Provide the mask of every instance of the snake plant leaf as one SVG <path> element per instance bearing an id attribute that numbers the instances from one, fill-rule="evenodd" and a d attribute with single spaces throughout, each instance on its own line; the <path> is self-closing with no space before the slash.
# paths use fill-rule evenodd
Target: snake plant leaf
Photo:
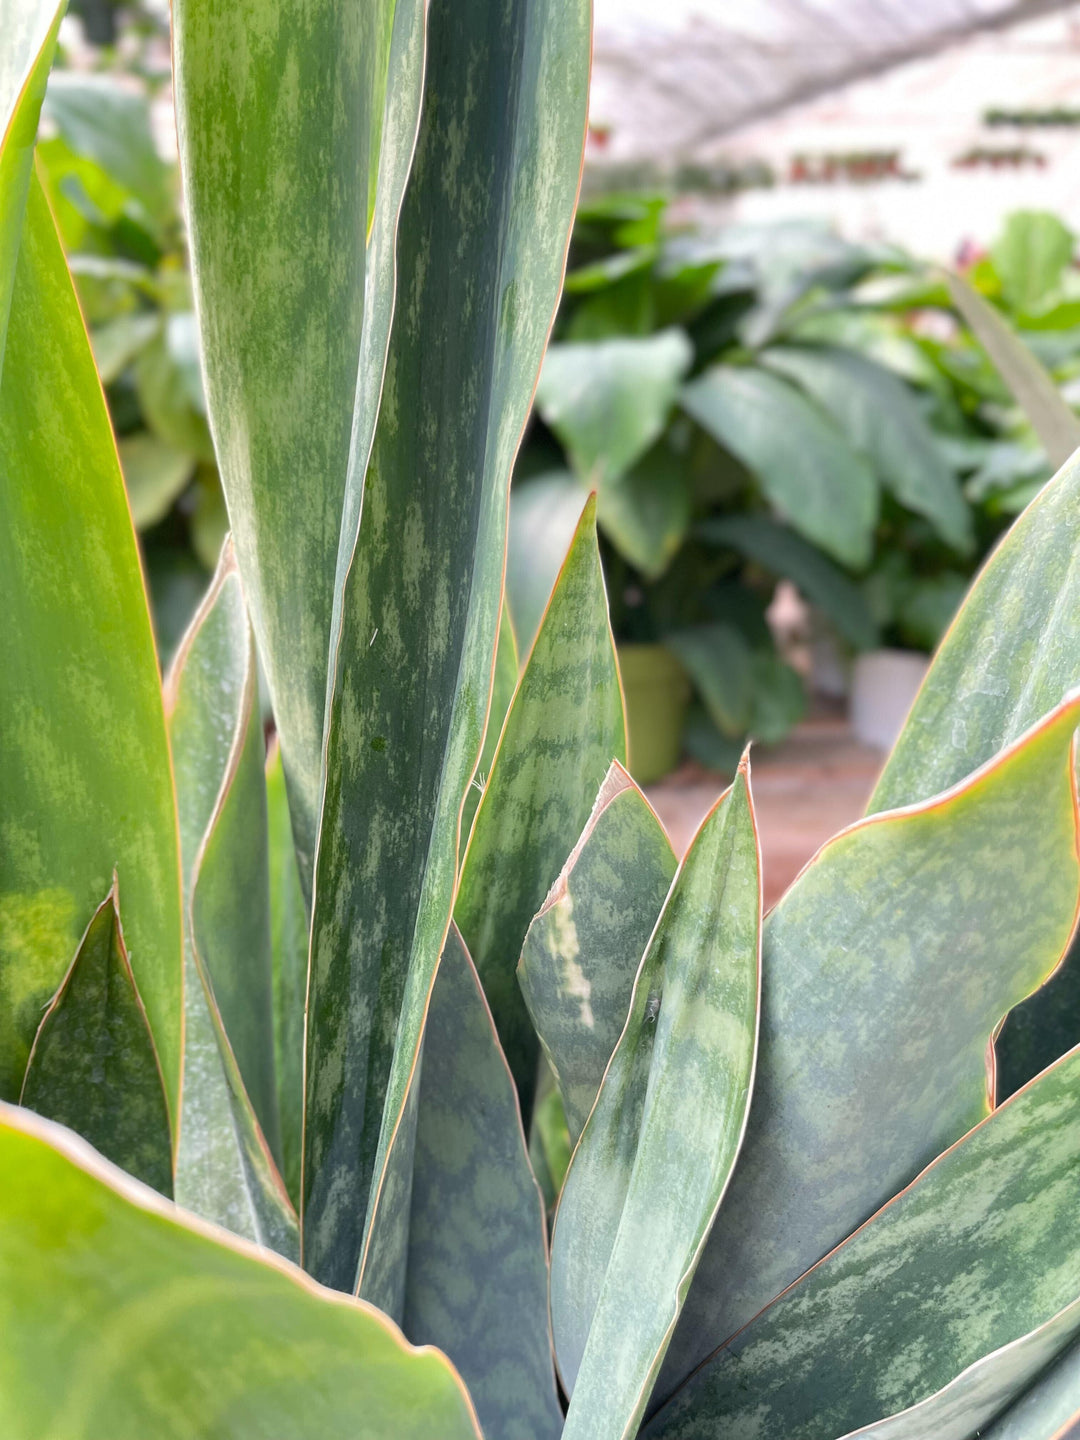
<path id="1" fill-rule="evenodd" d="M 194 1219 L 109 1165 L 69 1133 L 21 1109 L 0 1109 L 0 1171 L 20 1181 L 0 1187 L 0 1322 L 5 1341 L 0 1359 L 0 1433 L 12 1437 L 108 1435 L 113 1440 L 212 1435 L 238 1440 L 321 1440 L 345 1434 L 368 1440 L 481 1440 L 465 1387 L 443 1356 L 412 1349 L 384 1316 L 346 1296 L 325 1291 L 292 1265 Z"/>
<path id="2" fill-rule="evenodd" d="M 863 1440 L 967 1440 L 982 1429 L 1080 1334 L 1080 1246 L 1073 1221 L 1076 1178 L 1080 1170 L 1080 1128 L 1075 1124 L 1080 1051 L 1074 1051 L 936 1159 L 912 1184 L 716 1351 L 645 1429 L 649 1440 L 799 1440 L 856 1433 Z"/>
<path id="3" fill-rule="evenodd" d="M 705 1241 L 738 1155 L 750 1102 L 758 1032 L 761 958 L 761 861 L 750 792 L 748 756 L 744 756 L 733 784 L 701 824 L 673 883 L 638 971 L 628 1018 L 566 1176 L 552 1240 L 551 1309 L 560 1373 L 571 1400 L 564 1433 L 567 1440 L 598 1436 L 632 1437 L 638 1426 Z"/>
<path id="4" fill-rule="evenodd" d="M 516 1 L 494 15 L 485 0 L 453 5 L 439 0 L 431 7 L 423 119 L 397 236 L 399 304 L 391 336 L 383 398 L 367 473 L 358 543 L 343 576 L 340 631 L 328 719 L 326 784 L 316 872 L 307 1033 L 304 1216 L 304 1264 L 322 1280 L 349 1288 L 370 1263 L 391 1287 L 361 1291 L 391 1314 L 401 1314 L 407 1232 L 385 1197 L 409 1184 L 412 1140 L 405 1112 L 432 984 L 450 919 L 458 867 L 459 814 L 481 752 L 501 601 L 508 483 L 559 292 L 585 137 L 590 14 L 586 0 Z M 386 1218 L 385 1245 L 376 1223 L 381 1207 Z"/>
<path id="5" fill-rule="evenodd" d="M 942 642 L 871 799 L 869 814 L 918 802 L 958 782 L 1024 732 L 1057 703 L 1080 679 L 1080 457 L 1066 464 L 1024 511 L 984 566 Z"/>
<path id="6" fill-rule="evenodd" d="M 626 762 L 624 707 L 596 534 L 596 495 L 587 500 L 505 723 L 488 784 L 481 799 L 462 870 L 454 917 L 479 973 L 527 1116 L 531 1109 L 538 1054 L 537 1039 L 515 974 L 525 934 L 589 817 L 592 803 L 613 759 Z"/>
<path id="7" fill-rule="evenodd" d="M 125 947 L 120 920 L 116 882 L 91 919 L 66 976 L 41 1021 L 28 1063 L 19 1103 L 74 1130 L 114 1163 L 163 1194 L 172 1195 L 172 1152 L 168 1111 L 159 1062 Z"/>
<path id="8" fill-rule="evenodd" d="M 526 934 L 517 975 L 525 1004 L 563 1101 L 572 1144 L 577 1142 L 595 1100 L 603 1075 L 626 1022 L 635 976 L 678 865 L 662 823 L 625 769 L 613 761 L 584 830 Z"/>
<path id="9" fill-rule="evenodd" d="M 461 819 L 460 833 L 464 842 L 470 834 L 477 807 L 489 776 L 503 725 L 519 679 L 520 665 L 517 643 L 508 604 L 504 598 L 499 625 L 490 705 L 482 753 L 466 797 Z"/>
<path id="10" fill-rule="evenodd" d="M 432 995 L 420 1074 L 403 1329 L 413 1343 L 435 1345 L 447 1354 L 468 1386 L 486 1440 L 558 1440 L 564 1423 L 556 1391 L 547 1308 L 547 1240 L 543 1203 L 529 1164 L 516 1093 L 476 971 L 455 926 L 451 925 Z"/>
<path id="11" fill-rule="evenodd" d="M 711 369 L 682 389 L 681 404 L 688 414 L 756 476 L 768 501 L 793 527 L 840 563 L 857 568 L 868 563 L 878 506 L 877 484 L 871 469 L 828 418 L 788 382 L 759 367 L 721 365 Z"/>
<path id="12" fill-rule="evenodd" d="M 293 1255 L 298 1253 L 297 1222 L 272 1158 L 271 1145 L 277 1142 L 277 1109 L 274 1085 L 265 789 L 253 641 L 232 546 L 227 542 L 213 582 L 180 647 L 165 685 L 176 777 L 187 926 L 185 957 L 185 1068 L 175 1196 L 186 1207 L 246 1237 Z"/>
<path id="13" fill-rule="evenodd" d="M 760 354 L 761 363 L 810 394 L 835 421 L 852 447 L 869 459 L 882 485 L 910 510 L 926 518 L 945 542 L 960 553 L 970 554 L 974 546 L 973 517 L 952 467 L 948 464 L 913 395 L 901 379 L 876 362 L 847 348 L 832 346 L 774 346 Z"/>
<path id="14" fill-rule="evenodd" d="M 160 1058 L 174 1125 L 179 1097 L 182 993 L 181 893 L 173 785 L 153 638 L 136 545 L 109 421 L 74 289 L 41 187 L 35 177 L 30 186 L 9 321 L 0 403 L 0 602 L 5 618 L 0 655 L 0 1097 L 16 1099 L 43 1006 L 57 989 L 87 924 L 118 873 L 130 961 Z"/>
<path id="15" fill-rule="evenodd" d="M 1075 1344 L 1057 1362 L 1039 1377 L 1033 1386 L 981 1433 L 983 1440 L 1071 1440 L 1080 1425 L 1080 1345 Z"/>
<path id="16" fill-rule="evenodd" d="M 0 52 L 0 374 L 2 378 L 6 335 L 34 150 L 39 117 L 66 0 L 0 0 L 0 33 L 5 37 Z"/>
<path id="17" fill-rule="evenodd" d="M 308 948 L 307 914 L 298 870 L 280 750 L 275 744 L 266 766 L 273 997 L 274 1063 L 281 1134 L 282 1176 L 294 1205 L 299 1205 L 302 1144 L 304 1010 L 306 999 Z"/>
<path id="18" fill-rule="evenodd" d="M 953 304 L 1000 374 L 1003 381 L 1029 420 L 1053 466 L 1062 467 L 1080 444 L 1080 421 L 1060 394 L 1054 381 L 1031 351 L 1014 332 L 1004 317 L 965 280 L 955 273 L 947 272 L 945 278 Z"/>
<path id="19" fill-rule="evenodd" d="M 339 537 L 348 468 L 364 311 L 367 243 L 375 209 L 385 205 L 396 216 L 401 194 L 373 190 L 383 146 L 412 155 L 416 120 L 399 132 L 383 125 L 387 99 L 407 93 L 418 99 L 422 55 L 409 53 L 407 69 L 390 76 L 391 39 L 398 11 L 419 12 L 421 0 L 379 0 L 347 15 L 329 0 L 298 8 L 281 0 L 179 0 L 172 15 L 178 128 L 211 425 L 242 573 L 275 711 L 306 888 L 309 884 L 320 792 L 326 676 Z M 381 368 L 360 376 L 360 392 L 377 402 Z"/>
<path id="20" fill-rule="evenodd" d="M 765 998 L 754 1104 L 740 1162 L 692 1289 L 658 1394 L 666 1395 L 699 1361 L 983 1117 L 994 1101 L 993 1074 L 988 1072 L 988 1042 L 1007 1012 L 1047 979 L 1070 941 L 1080 885 L 1071 743 L 1080 717 L 1080 698 L 1075 693 L 1037 726 L 960 785 L 924 804 L 862 820 L 826 844 L 772 912 L 764 929 Z"/>
<path id="21" fill-rule="evenodd" d="M 590 485 L 600 486 L 621 476 L 659 439 L 693 358 L 693 348 L 683 330 L 672 328 L 647 337 L 568 342 L 550 346 L 536 392 L 536 406 L 545 423 L 560 437 L 577 474 Z"/>
<path id="22" fill-rule="evenodd" d="M 761 514 L 728 514 L 709 517 L 695 526 L 695 534 L 709 543 L 729 547 L 776 575 L 789 579 L 807 602 L 818 607 L 847 641 L 858 649 L 873 649 L 879 642 L 880 636 L 859 587 L 814 546 L 809 544 L 793 530 Z"/>

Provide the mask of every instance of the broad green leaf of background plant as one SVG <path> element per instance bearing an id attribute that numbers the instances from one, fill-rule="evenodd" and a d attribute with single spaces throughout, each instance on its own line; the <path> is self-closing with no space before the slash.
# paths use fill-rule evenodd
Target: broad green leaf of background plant
<path id="1" fill-rule="evenodd" d="M 670 329 L 651 336 L 551 345 L 535 395 L 540 416 L 562 441 L 575 471 L 588 484 L 600 487 L 621 475 L 659 439 L 693 357 L 692 346 L 682 330 Z"/>
<path id="2" fill-rule="evenodd" d="M 382 130 L 395 14 L 420 10 L 420 0 L 375 0 L 347 16 L 333 0 L 315 0 L 299 9 L 283 0 L 177 0 L 172 19 L 178 131 L 211 423 L 240 565 L 275 711 L 305 888 L 309 888 L 320 796 L 323 725 L 335 573 L 358 377 L 372 183 L 379 164 L 380 142 L 411 155 L 416 119 L 400 133 Z M 418 95 L 421 57 L 409 55 L 410 70 L 395 75 L 391 87 Z M 363 403 L 377 403 L 382 366 L 359 377 Z M 396 214 L 401 193 L 377 196 Z"/>
<path id="3" fill-rule="evenodd" d="M 460 824 L 461 844 L 466 844 L 480 799 L 490 774 L 502 727 L 519 679 L 520 667 L 517 643 L 509 609 L 504 598 L 500 619 L 490 704 L 482 753 L 465 799 Z"/>
<path id="4" fill-rule="evenodd" d="M 165 688 L 175 766 L 187 926 L 185 962 L 185 1067 L 175 1193 L 179 1203 L 239 1234 L 294 1256 L 299 1251 L 296 1221 L 271 1154 L 280 1147 L 274 1060 L 265 783 L 253 639 L 231 545 L 226 546 L 213 582 L 180 647 Z"/>
<path id="5" fill-rule="evenodd" d="M 178 449 L 148 432 L 141 432 L 118 441 L 118 451 L 135 527 L 141 531 L 163 520 L 192 477 L 195 466 L 191 453 Z"/>
<path id="6" fill-rule="evenodd" d="M 1063 466 L 1080 443 L 1080 421 L 1060 394 L 1054 381 L 1030 350 L 1016 335 L 1005 318 L 962 277 L 949 271 L 945 277 L 953 304 L 987 354 L 1034 429 L 1053 467 Z"/>
<path id="7" fill-rule="evenodd" d="M 0 655 L 0 1096 L 17 1099 L 30 1046 L 44 1006 L 59 985 L 90 919 L 118 873 L 129 955 L 162 1066 L 173 1125 L 179 1098 L 182 990 L 180 876 L 172 777 L 155 652 L 136 544 L 106 409 L 70 276 L 40 185 L 31 180 L 10 316 L 0 400 L 0 603 L 5 619 Z"/>
<path id="8" fill-rule="evenodd" d="M 172 1193 L 172 1151 L 168 1110 L 160 1067 L 144 1009 L 132 975 L 121 928 L 116 884 L 92 917 L 66 976 L 41 1020 L 28 1063 L 19 1104 L 72 1129 L 124 1170 L 167 1196 Z"/>
<path id="9" fill-rule="evenodd" d="M 74 153 L 94 160 L 114 182 L 120 185 L 138 201 L 152 222 L 160 222 L 173 210 L 175 202 L 170 192 L 171 167 L 159 156 L 155 147 L 146 93 L 126 87 L 108 74 L 89 74 L 59 70 L 51 75 L 43 109 Z"/>
<path id="10" fill-rule="evenodd" d="M 982 1428 L 1080 1334 L 1080 1256 L 1073 1201 L 1080 1162 L 1080 1130 L 1075 1121 L 1080 1052 L 1073 1052 L 931 1164 L 915 1182 L 735 1335 L 723 1338 L 715 1354 L 645 1428 L 650 1440 L 808 1440 L 854 1432 L 868 1440 L 962 1440 L 999 1432 Z"/>
<path id="11" fill-rule="evenodd" d="M 775 346 L 761 353 L 761 363 L 800 386 L 832 416 L 848 443 L 870 461 L 881 484 L 905 506 L 928 519 L 942 539 L 960 553 L 969 554 L 974 546 L 972 515 L 952 468 L 948 465 L 913 396 L 902 380 L 874 361 L 840 347 Z"/>
<path id="12" fill-rule="evenodd" d="M 629 774 L 614 761 L 596 798 L 589 821 L 526 934 L 516 974 L 524 1001 L 563 1100 L 571 1143 L 576 1143 L 595 1100 L 603 1075 L 626 1022 L 635 976 L 676 870 L 676 857 L 662 825 Z"/>
<path id="13" fill-rule="evenodd" d="M 696 526 L 695 533 L 708 542 L 729 547 L 774 574 L 791 580 L 805 601 L 819 608 L 842 636 L 858 649 L 872 649 L 879 641 L 878 632 L 859 587 L 828 560 L 817 547 L 807 543 L 794 531 L 761 514 L 733 514 L 708 517 Z"/>
<path id="14" fill-rule="evenodd" d="M 413 1350 L 385 1317 L 350 1298 L 321 1289 L 293 1266 L 190 1218 L 107 1163 L 69 1133 L 20 1109 L 0 1106 L 0 1171 L 20 1180 L 0 1188 L 0 1329 L 6 1338 L 0 1357 L 0 1430 L 6 1436 L 83 1440 L 107 1434 L 111 1440 L 175 1440 L 196 1434 L 228 1436 L 230 1440 L 320 1440 L 346 1435 L 368 1440 L 480 1440 L 480 1432 L 461 1380 L 440 1354 Z"/>
<path id="15" fill-rule="evenodd" d="M 796 389 L 768 371 L 752 367 L 715 366 L 682 390 L 681 405 L 698 423 L 756 476 L 767 499 L 794 528 L 842 563 L 858 568 L 868 561 L 878 505 L 877 485 L 867 462 L 851 448 L 839 430 Z"/>
<path id="16" fill-rule="evenodd" d="M 718 622 L 689 627 L 669 633 L 665 638 L 666 645 L 678 658 L 693 680 L 711 718 L 721 733 L 729 737 L 739 737 L 745 734 L 752 721 L 754 690 L 751 646 L 741 631 L 732 624 Z"/>
<path id="17" fill-rule="evenodd" d="M 282 1176 L 294 1205 L 299 1205 L 302 1149 L 304 1009 L 306 998 L 308 951 L 307 916 L 294 847 L 280 749 L 275 745 L 266 766 L 273 995 L 274 1064 L 281 1131 Z"/>
<path id="18" fill-rule="evenodd" d="M 567 1173 L 552 1238 L 551 1309 L 560 1372 L 571 1399 L 564 1435 L 567 1440 L 587 1440 L 602 1435 L 623 1440 L 635 1434 L 742 1141 L 751 1096 L 758 1030 L 761 958 L 760 857 L 749 786 L 748 760 L 744 757 L 732 786 L 704 820 L 679 869 L 641 963 L 627 1021 Z"/>
<path id="19" fill-rule="evenodd" d="M 1058 217 L 1050 212 L 1019 210 L 1008 214 L 1001 234 L 991 247 L 990 258 L 1001 282 L 1002 296 L 1010 309 L 1022 312 L 1039 312 L 1060 293 L 1063 273 L 1073 258 L 1074 237 Z"/>
<path id="20" fill-rule="evenodd" d="M 666 570 L 683 540 L 691 518 L 691 477 L 686 462 L 662 439 L 618 477 L 600 483 L 598 493 L 598 520 L 601 529 L 624 558 L 649 579 L 656 579 Z"/>
<path id="21" fill-rule="evenodd" d="M 692 1288 L 657 1396 L 661 1400 L 697 1363 L 988 1112 L 994 1089 L 987 1068 L 987 1044 L 1006 1012 L 1047 979 L 1070 941 L 1080 887 L 1072 751 L 1080 701 L 1075 695 L 960 786 L 919 806 L 862 820 L 825 844 L 770 915 L 764 930 L 765 993 L 754 1104 L 740 1162 Z"/>
<path id="22" fill-rule="evenodd" d="M 413 1120 L 406 1110 L 430 992 L 450 919 L 458 866 L 460 813 L 483 743 L 501 601 L 508 483 L 559 293 L 585 138 L 590 14 L 586 0 L 516 1 L 494 16 L 486 0 L 431 7 L 423 119 L 399 228 L 397 255 L 399 294 L 379 418 L 367 472 L 359 538 L 349 567 L 341 567 L 340 633 L 328 719 L 327 774 L 316 873 L 307 1027 L 304 1223 L 304 1264 L 322 1280 L 350 1288 L 360 1275 L 364 1296 L 396 1316 L 403 1301 L 409 1211 L 382 1198 L 409 1193 Z"/>
<path id="23" fill-rule="evenodd" d="M 67 0 L 0 0 L 0 33 L 5 38 L 0 50 L 0 378 L 3 372 L 6 335 L 22 229 L 22 221 L 33 164 L 34 147 L 40 112 L 61 21 Z"/>
<path id="24" fill-rule="evenodd" d="M 596 499 L 591 496 L 586 504 L 508 714 L 464 860 L 454 916 L 481 979 L 527 1116 L 530 1112 L 539 1050 L 516 974 L 525 934 L 589 817 L 592 804 L 613 758 L 626 763 L 625 716 L 596 535 Z"/>
<path id="25" fill-rule="evenodd" d="M 547 1243 L 544 1207 L 529 1163 L 516 1094 L 476 972 L 455 925 L 451 927 L 432 994 L 420 1073 L 403 1330 L 412 1343 L 435 1345 L 449 1356 L 467 1385 L 486 1440 L 559 1440 L 563 1419 L 556 1392 L 547 1309 Z"/>
<path id="26" fill-rule="evenodd" d="M 579 480 L 568 471 L 556 469 L 514 484 L 511 491 L 506 568 L 506 597 L 513 621 L 520 655 L 527 655 L 530 650 L 557 576 L 578 523 L 587 493 Z"/>

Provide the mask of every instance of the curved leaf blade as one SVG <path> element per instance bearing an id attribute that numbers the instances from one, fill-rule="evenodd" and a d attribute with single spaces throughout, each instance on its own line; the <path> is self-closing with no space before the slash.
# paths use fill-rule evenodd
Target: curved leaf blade
<path id="1" fill-rule="evenodd" d="M 866 1440 L 969 1440 L 1080 1334 L 1080 1254 L 1071 1205 L 1080 1159 L 1080 1134 L 1075 1119 L 1080 1052 L 1073 1052 L 939 1157 L 907 1188 L 716 1352 L 645 1430 L 650 1440 L 704 1440 L 719 1433 L 736 1440 L 805 1440 L 825 1434 L 858 1435 Z"/>
<path id="2" fill-rule="evenodd" d="M 553 1236 L 551 1306 L 560 1371 L 571 1398 L 564 1434 L 567 1440 L 634 1436 L 741 1145 L 750 1101 L 757 1042 L 761 970 L 761 895 L 760 856 L 749 786 L 748 757 L 744 757 L 734 782 L 702 824 L 676 877 L 640 966 L 628 1018 L 566 1176 Z"/>
<path id="3" fill-rule="evenodd" d="M 307 913 L 300 881 L 279 746 L 275 745 L 267 762 L 266 777 L 268 823 L 271 939 L 273 974 L 274 1063 L 281 1130 L 282 1176 L 294 1205 L 299 1205 L 302 1144 L 304 1011 L 307 981 L 308 945 Z"/>
<path id="4" fill-rule="evenodd" d="M 177 653 L 166 687 L 170 733 L 175 760 L 187 922 L 185 962 L 185 1066 L 175 1192 L 178 1202 L 237 1233 L 293 1256 L 298 1252 L 297 1224 L 260 1122 L 276 1141 L 277 1111 L 274 1084 L 265 794 L 253 640 L 231 543 L 226 542 L 216 576 Z"/>
<path id="5" fill-rule="evenodd" d="M 920 801 L 962 780 L 1050 711 L 1066 691 L 1080 681 L 1080 458 L 1065 465 L 1021 515 L 987 562 L 945 636 L 871 798 L 868 814 Z"/>
<path id="6" fill-rule="evenodd" d="M 509 711 L 464 860 L 454 917 L 483 983 L 527 1115 L 531 1109 L 538 1054 L 537 1041 L 515 976 L 525 934 L 589 816 L 593 800 L 613 758 L 626 762 L 625 715 L 596 534 L 596 496 L 587 501 Z"/>
<path id="7" fill-rule="evenodd" d="M 691 1292 L 659 1395 L 666 1395 L 699 1361 L 986 1114 L 993 1102 L 993 1073 L 988 1071 L 988 1043 L 1007 1011 L 1046 980 L 1070 942 L 1080 893 L 1073 751 L 1080 699 L 1074 694 L 1031 731 L 963 784 L 924 804 L 861 821 L 825 844 L 770 915 L 764 933 L 765 994 L 755 1097 L 740 1163 Z"/>
<path id="8" fill-rule="evenodd" d="M 124 1170 L 167 1196 L 172 1192 L 172 1155 L 168 1108 L 157 1054 L 131 969 L 121 929 L 116 882 L 94 914 L 61 985 L 41 1021 L 28 1062 L 19 1103 L 47 1118 L 68 1126 Z"/>
<path id="9" fill-rule="evenodd" d="M 19 1179 L 0 1193 L 0 1324 L 6 1339 L 0 1359 L 0 1430 L 11 1436 L 106 1434 L 118 1440 L 187 1434 L 228 1435 L 231 1440 L 325 1440 L 329 1435 L 360 1434 L 381 1440 L 479 1440 L 480 1433 L 461 1380 L 440 1354 L 409 1348 L 393 1325 L 371 1308 L 317 1286 L 293 1266 L 193 1220 L 108 1164 L 68 1133 L 24 1111 L 2 1106 L 0 1110 L 0 1170 Z M 59 1336 L 56 1315 L 70 1318 Z"/>
<path id="10" fill-rule="evenodd" d="M 455 926 L 451 927 L 433 990 L 420 1073 L 403 1331 L 415 1343 L 435 1345 L 449 1356 L 468 1386 L 486 1440 L 558 1440 L 564 1424 L 555 1384 L 547 1310 L 547 1241 L 543 1204 L 529 1163 L 515 1090 L 476 971 Z"/>
<path id="11" fill-rule="evenodd" d="M 473 820 L 490 773 L 504 722 L 516 689 L 520 672 L 519 654 L 513 625 L 505 596 L 500 617 L 491 696 L 483 749 L 464 803 L 460 825 L 460 835 L 466 843 L 472 829 Z"/>
<path id="12" fill-rule="evenodd" d="M 595 1101 L 603 1075 L 625 1025 L 637 971 L 678 866 L 669 838 L 647 800 L 621 765 L 614 761 L 598 794 L 586 827 L 526 934 L 517 975 L 523 998 L 564 1104 L 572 1144 L 577 1141 Z"/>
<path id="13" fill-rule="evenodd" d="M 179 1099 L 182 991 L 181 894 L 173 785 L 154 645 L 135 539 L 104 400 L 74 290 L 41 186 L 31 180 L 9 324 L 0 402 L 0 598 L 6 621 L 0 646 L 0 792 L 3 796 L 3 840 L 0 844 L 0 1096 L 17 1097 L 42 1006 L 56 990 L 86 925 L 117 872 L 124 897 L 125 930 L 132 966 L 159 1054 L 173 1123 Z"/>
<path id="14" fill-rule="evenodd" d="M 982 1433 L 986 1440 L 1069 1440 L 1080 1424 L 1080 1349 L 1075 1344 L 1023 1395 Z"/>
<path id="15" fill-rule="evenodd" d="M 407 1230 L 384 1197 L 407 1191 L 413 1131 L 406 1110 L 430 992 L 453 906 L 461 806 L 482 747 L 501 599 L 508 483 L 559 292 L 577 187 L 586 119 L 589 14 L 586 0 L 515 1 L 495 16 L 483 0 L 450 6 L 441 0 L 431 7 L 423 121 L 399 227 L 397 258 L 401 303 L 395 317 L 356 550 L 344 579 L 327 744 L 327 776 L 316 876 L 308 1014 L 304 1186 L 304 1255 L 311 1273 L 344 1287 L 363 1280 L 363 1294 L 396 1315 L 402 1303 Z"/>
<path id="16" fill-rule="evenodd" d="M 754 367 L 716 366 L 683 388 L 680 401 L 688 414 L 756 475 L 768 500 L 791 525 L 838 561 L 857 568 L 868 562 L 878 505 L 877 488 L 873 474 L 862 457 L 852 450 L 839 430 L 788 383 L 765 370 Z"/>

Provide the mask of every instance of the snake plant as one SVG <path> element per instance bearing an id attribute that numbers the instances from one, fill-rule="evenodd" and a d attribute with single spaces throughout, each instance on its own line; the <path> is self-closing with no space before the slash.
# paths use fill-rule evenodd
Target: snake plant
<path id="1" fill-rule="evenodd" d="M 625 719 L 589 498 L 521 673 L 502 595 L 508 483 L 558 297 L 583 152 L 589 57 L 588 0 L 378 0 L 348 13 L 328 0 L 174 0 L 176 98 L 208 411 L 234 537 L 162 685 L 138 552 L 102 391 L 51 211 L 33 167 L 34 132 L 61 13 L 52 0 L 0 0 L 0 834 L 0 1433 L 13 1440 L 89 1436 L 582 1440 L 870 1436 L 1047 1440 L 1080 1416 L 1080 1248 L 1074 1220 L 1080 1161 L 1080 989 L 1067 952 L 1080 898 L 1074 737 L 1080 718 L 1079 464 L 1066 465 L 998 548 L 945 641 L 864 819 L 828 843 L 764 920 L 749 756 L 680 861 L 625 765 Z M 260 660 L 277 730 L 268 755 L 258 698 Z"/>

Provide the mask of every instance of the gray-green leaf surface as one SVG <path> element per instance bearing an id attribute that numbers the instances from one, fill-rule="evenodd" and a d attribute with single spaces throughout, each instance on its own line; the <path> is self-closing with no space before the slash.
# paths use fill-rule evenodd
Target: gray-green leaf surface
<path id="1" fill-rule="evenodd" d="M 539 1048 L 515 974 L 525 934 L 588 819 L 594 799 L 613 758 L 625 763 L 626 747 L 623 703 L 596 534 L 596 500 L 588 499 L 509 711 L 464 861 L 454 916 L 482 980 L 527 1115 L 530 1111 Z"/>
<path id="2" fill-rule="evenodd" d="M 543 1203 L 529 1164 L 514 1085 L 476 972 L 455 925 L 451 926 L 432 994 L 420 1073 L 403 1329 L 412 1342 L 435 1345 L 449 1356 L 469 1388 L 486 1440 L 557 1440 L 562 1431 L 562 1414 L 556 1391 L 547 1308 L 547 1238 Z"/>
<path id="3" fill-rule="evenodd" d="M 732 787 L 705 818 L 678 872 L 640 966 L 627 1020 L 566 1176 L 553 1234 L 551 1309 L 560 1372 L 571 1399 L 564 1434 L 567 1440 L 634 1436 L 742 1142 L 751 1093 L 758 1032 L 761 960 L 760 857 L 749 786 L 748 760 L 744 757 Z"/>
<path id="4" fill-rule="evenodd" d="M 621 765 L 613 761 L 582 834 L 526 934 L 517 975 L 523 998 L 563 1101 L 572 1144 L 576 1142 L 592 1109 L 603 1075 L 626 1022 L 635 977 L 678 864 L 670 841 L 647 800 Z"/>
<path id="5" fill-rule="evenodd" d="M 822 848 L 770 915 L 764 933 L 765 992 L 755 1095 L 740 1162 L 688 1300 L 657 1395 L 660 1400 L 705 1356 L 987 1113 L 993 1101 L 993 1075 L 987 1073 L 987 1044 L 1006 1012 L 1047 979 L 1070 940 L 1080 886 L 1072 750 L 1080 703 L 1076 695 L 962 785 L 920 806 L 872 817 L 842 832 Z"/>
<path id="6" fill-rule="evenodd" d="M 721 1347 L 646 1428 L 651 1440 L 814 1440 L 855 1433 L 869 1440 L 971 1440 L 992 1418 L 1066 1348 L 1080 1330 L 1080 1252 L 1072 1205 L 1080 1164 L 1080 1130 L 1075 1121 L 1080 1051 L 1074 1051 L 942 1155 L 909 1187 Z M 1034 1428 L 1023 1432 L 1024 1440 L 1037 1440 Z"/>

